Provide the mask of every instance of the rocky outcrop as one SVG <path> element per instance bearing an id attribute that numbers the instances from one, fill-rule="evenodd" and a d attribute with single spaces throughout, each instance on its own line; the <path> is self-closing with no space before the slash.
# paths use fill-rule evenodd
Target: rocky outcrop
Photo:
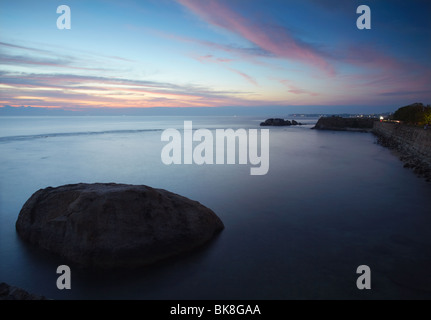
<path id="1" fill-rule="evenodd" d="M 429 181 L 431 181 L 431 128 L 427 130 L 421 127 L 410 126 L 397 123 L 387 122 L 376 122 L 374 125 L 373 132 L 377 137 L 377 142 L 382 145 L 396 151 L 400 159 L 404 163 L 404 167 L 412 169 L 417 175 L 424 177 Z"/>
<path id="2" fill-rule="evenodd" d="M 39 190 L 28 199 L 19 214 L 16 224 L 16 230 L 21 238 L 35 245 L 60 255 L 77 264 L 86 267 L 100 267 L 105 268 L 142 266 L 196 248 L 206 243 L 225 227 L 214 212 L 197 202 L 165 190 L 142 186 L 112 184 L 77 184 Z"/>
<path id="3" fill-rule="evenodd" d="M 371 132 L 373 127 L 374 122 L 378 119 L 370 118 L 346 118 L 335 116 L 330 117 L 321 117 L 316 124 L 312 129 L 325 130 L 348 131 Z"/>
<path id="4" fill-rule="evenodd" d="M 270 118 L 272 119 L 268 119 L 261 123 L 260 126 L 287 126 L 298 125 L 302 125 L 302 124 L 294 120 L 291 121 L 282 119 L 280 118 Z"/>
<path id="5" fill-rule="evenodd" d="M 9 284 L 2 282 L 4 283 L 0 283 L 0 300 L 46 300 L 46 298 L 45 297 L 32 294 L 22 289 L 17 287 L 11 286 Z"/>

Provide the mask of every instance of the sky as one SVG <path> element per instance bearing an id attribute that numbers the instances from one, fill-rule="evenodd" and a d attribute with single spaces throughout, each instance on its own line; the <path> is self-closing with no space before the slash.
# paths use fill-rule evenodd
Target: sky
<path id="1" fill-rule="evenodd" d="M 387 108 L 391 110 L 415 102 L 431 103 L 431 1 L 373 0 L 369 1 L 323 0 L 110 0 L 13 1 L 0 0 L 0 106 L 29 106 L 77 110 L 89 108 L 206 107 L 257 107 L 294 106 L 298 108 L 310 106 L 336 106 L 345 108 L 346 112 L 358 106 Z M 371 29 L 358 30 L 356 22 L 361 15 L 356 12 L 359 5 L 368 5 L 371 12 Z M 57 29 L 57 19 L 62 15 L 56 11 L 59 5 L 68 5 L 71 12 L 71 29 Z"/>

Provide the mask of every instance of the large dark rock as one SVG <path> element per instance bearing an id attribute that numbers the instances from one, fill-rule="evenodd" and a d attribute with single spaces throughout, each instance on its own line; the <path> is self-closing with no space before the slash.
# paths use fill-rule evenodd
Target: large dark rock
<path id="1" fill-rule="evenodd" d="M 17 232 L 24 240 L 62 256 L 80 265 L 87 267 L 116 267 L 145 265 L 198 247 L 207 242 L 223 229 L 224 225 L 214 212 L 197 202 L 167 191 L 144 186 L 113 184 L 75 184 L 55 188 L 51 187 L 37 191 L 23 206 L 16 223 Z"/>
<path id="2" fill-rule="evenodd" d="M 1 283 L 0 284 L 0 300 L 46 300 L 46 298 L 45 297 L 32 294 L 22 289 L 17 287 L 11 286 L 8 284 L 3 282 Z"/>

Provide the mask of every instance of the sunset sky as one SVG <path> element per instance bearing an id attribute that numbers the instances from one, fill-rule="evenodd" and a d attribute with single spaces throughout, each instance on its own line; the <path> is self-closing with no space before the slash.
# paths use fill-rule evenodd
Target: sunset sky
<path id="1" fill-rule="evenodd" d="M 392 109 L 415 102 L 431 103 L 431 1 L 376 0 L 372 1 L 318 0 L 167 0 L 78 1 L 74 0 L 12 1 L 0 0 L 0 105 L 65 108 L 74 110 L 92 107 L 182 107 L 267 106 L 345 106 L 347 113 L 352 106 L 393 106 Z M 372 30 L 358 30 L 356 7 L 365 3 L 371 8 Z M 67 4 L 71 10 L 71 30 L 57 30 L 57 6 Z"/>

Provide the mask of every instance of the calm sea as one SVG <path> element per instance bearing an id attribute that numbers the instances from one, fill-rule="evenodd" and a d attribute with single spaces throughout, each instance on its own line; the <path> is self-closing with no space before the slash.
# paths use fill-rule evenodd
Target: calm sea
<path id="1" fill-rule="evenodd" d="M 259 129 L 260 118 L 243 117 L 0 117 L 0 280 L 52 299 L 402 299 L 431 298 L 431 186 L 408 170 L 390 151 L 376 144 L 373 134 L 362 133 L 314 131 L 310 129 L 317 119 L 296 119 L 307 125 L 270 129 L 270 162 L 268 175 L 252 177 L 249 165 L 163 165 L 160 152 L 166 143 L 161 141 L 161 133 L 168 128 L 182 129 L 185 120 L 192 121 L 194 128 Z M 130 271 L 95 272 L 78 269 L 64 260 L 23 243 L 16 235 L 15 223 L 22 205 L 37 189 L 81 182 L 110 182 L 147 185 L 168 190 L 198 201 L 215 211 L 225 224 L 225 230 L 204 249 L 148 267 Z M 58 290 L 56 268 L 67 263 L 72 269 L 72 290 Z M 356 268 L 365 264 L 371 268 L 371 290 L 358 290 Z"/>

